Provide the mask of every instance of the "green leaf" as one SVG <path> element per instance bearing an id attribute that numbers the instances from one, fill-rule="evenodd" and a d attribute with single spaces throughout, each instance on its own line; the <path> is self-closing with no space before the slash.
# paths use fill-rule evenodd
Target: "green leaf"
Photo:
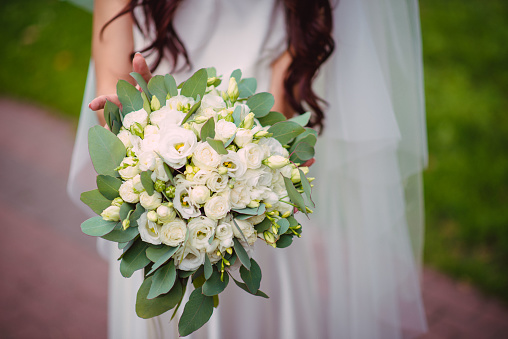
<path id="1" fill-rule="evenodd" d="M 241 116 L 242 108 L 241 106 L 236 106 L 234 110 L 232 115 L 234 122 L 237 127 L 239 127 L 242 122 Z"/>
<path id="2" fill-rule="evenodd" d="M 293 216 L 292 216 L 290 216 L 286 218 L 289 222 L 290 223 L 290 227 L 294 227 L 300 224 L 299 223 Z"/>
<path id="3" fill-rule="evenodd" d="M 176 84 L 176 82 L 173 76 L 169 74 L 166 74 L 164 77 L 164 81 L 167 92 L 168 93 L 169 93 L 171 97 L 177 96 L 178 94 L 178 90 Z M 165 97 L 164 99 L 161 103 L 166 101 Z"/>
<path id="4" fill-rule="evenodd" d="M 213 297 L 214 303 L 214 308 L 217 308 L 219 305 L 219 299 L 218 295 L 214 295 Z"/>
<path id="5" fill-rule="evenodd" d="M 229 276 L 226 274 L 223 275 L 223 281 L 221 281 L 221 273 L 215 268 L 212 273 L 210 278 L 206 280 L 206 281 L 203 285 L 203 294 L 208 296 L 212 296 L 217 295 L 223 291 L 226 287 L 228 284 L 229 280 Z"/>
<path id="6" fill-rule="evenodd" d="M 309 120 L 310 120 L 311 114 L 310 112 L 306 112 L 306 113 L 301 114 L 294 117 L 288 120 L 289 121 L 295 122 L 304 127 L 308 124 Z"/>
<path id="7" fill-rule="evenodd" d="M 96 179 L 97 186 L 100 193 L 107 199 L 112 200 L 119 197 L 119 188 L 122 184 L 122 180 L 118 179 L 118 178 L 106 175 L 98 175 Z"/>
<path id="8" fill-rule="evenodd" d="M 143 100 L 141 94 L 133 85 L 128 82 L 124 80 L 119 80 L 117 84 L 117 92 L 118 98 L 122 105 L 122 112 L 123 116 L 133 111 L 137 111 L 143 108 Z"/>
<path id="9" fill-rule="evenodd" d="M 314 134 L 305 130 L 302 134 L 298 136 L 292 144 L 292 145 L 289 151 L 290 154 L 295 150 L 299 143 L 305 142 L 306 143 L 313 147 L 314 147 L 317 141 L 317 136 Z"/>
<path id="10" fill-rule="evenodd" d="M 254 295 L 259 289 L 262 276 L 260 267 L 254 259 L 250 259 L 251 264 L 250 270 L 243 266 L 240 267 L 240 276 L 247 286 L 249 290 Z"/>
<path id="11" fill-rule="evenodd" d="M 118 172 L 114 169 L 120 165 L 126 154 L 126 149 L 123 143 L 114 134 L 103 127 L 96 125 L 98 126 L 91 127 L 88 133 L 88 146 L 92 162 L 95 169 L 98 174 L 113 176 L 118 176 Z"/>
<path id="12" fill-rule="evenodd" d="M 137 205 L 136 203 L 136 207 L 134 211 L 131 215 L 129 219 L 131 228 L 132 227 L 138 227 L 138 223 L 137 222 L 139 218 L 145 211 L 145 210 L 141 205 L 139 202 Z"/>
<path id="13" fill-rule="evenodd" d="M 245 78 L 240 81 L 238 85 L 239 91 L 239 97 L 240 99 L 247 98 L 255 93 L 257 86 L 257 80 L 254 78 Z"/>
<path id="14" fill-rule="evenodd" d="M 112 123 L 114 118 L 120 115 L 119 110 L 119 109 L 117 105 L 107 100 L 104 109 L 104 116 L 105 120 L 109 127 L 111 131 L 112 129 Z"/>
<path id="15" fill-rule="evenodd" d="M 166 254 L 169 248 L 165 245 L 162 244 L 158 245 L 154 245 L 150 246 L 146 251 L 146 254 L 149 259 L 154 263 L 158 260 L 165 254 Z"/>
<path id="16" fill-rule="evenodd" d="M 296 163 L 302 163 L 314 157 L 315 151 L 313 146 L 312 146 L 308 143 L 304 141 L 302 141 L 298 143 L 290 153 L 291 155 L 290 160 Z M 309 137 L 316 138 L 312 135 L 307 136 Z"/>
<path id="17" fill-rule="evenodd" d="M 266 217 L 263 221 L 256 225 L 254 227 L 258 233 L 261 233 L 268 230 L 271 226 L 271 221 L 267 218 Z"/>
<path id="18" fill-rule="evenodd" d="M 168 248 L 167 252 L 160 257 L 159 258 L 153 265 L 149 273 L 147 274 L 151 274 L 152 273 L 158 268 L 168 261 L 178 249 L 180 247 L 170 247 L 166 246 L 166 248 Z"/>
<path id="19" fill-rule="evenodd" d="M 96 214 L 100 215 L 103 211 L 105 209 L 111 205 L 111 200 L 106 198 L 100 193 L 98 189 L 93 190 L 81 193 L 80 200 L 92 209 Z"/>
<path id="20" fill-rule="evenodd" d="M 278 123 L 277 123 L 269 128 L 268 131 L 269 133 L 273 133 L 273 138 L 277 139 L 282 145 L 288 144 L 291 140 L 306 130 L 301 126 L 295 122 L 289 121 L 283 121 Z"/>
<path id="21" fill-rule="evenodd" d="M 254 113 L 256 118 L 260 118 L 266 116 L 270 111 L 274 104 L 274 98 L 272 94 L 266 92 L 262 92 L 254 95 L 249 98 L 246 103 L 249 107 L 252 113 Z"/>
<path id="22" fill-rule="evenodd" d="M 128 242 L 134 239 L 139 233 L 139 231 L 137 227 L 132 227 L 132 226 L 124 230 L 121 226 L 120 229 L 115 229 L 109 233 L 101 237 L 104 239 L 110 241 L 121 243 Z"/>
<path id="23" fill-rule="evenodd" d="M 143 171 L 140 176 L 141 182 L 143 186 L 148 194 L 148 195 L 152 196 L 154 192 L 154 184 L 151 178 L 152 173 L 153 172 L 149 170 L 147 171 Z"/>
<path id="24" fill-rule="evenodd" d="M 188 97 L 191 97 L 197 100 L 198 94 L 201 98 L 205 94 L 207 82 L 207 72 L 204 67 L 193 74 L 183 85 L 181 91 L 181 95 Z"/>
<path id="25" fill-rule="evenodd" d="M 147 86 L 147 84 L 144 78 L 139 73 L 135 72 L 131 72 L 130 75 L 133 79 L 134 78 L 148 98 L 151 100 L 152 95 Z"/>
<path id="26" fill-rule="evenodd" d="M 166 97 L 168 93 L 168 91 L 165 84 L 164 77 L 165 76 L 160 75 L 156 75 L 149 80 L 147 87 L 151 94 L 156 96 L 162 106 L 164 106 L 166 101 Z"/>
<path id="27" fill-rule="evenodd" d="M 245 214 L 253 216 L 258 215 L 264 214 L 266 209 L 266 207 L 264 203 L 261 203 L 257 208 L 253 208 L 235 209 L 231 209 L 234 211 L 241 214 Z"/>
<path id="28" fill-rule="evenodd" d="M 232 143 L 236 136 L 236 131 L 233 136 L 228 139 L 224 145 L 224 147 L 227 147 Z"/>
<path id="29" fill-rule="evenodd" d="M 287 232 L 290 226 L 290 224 L 288 220 L 283 218 L 278 220 L 277 223 L 280 227 L 278 231 L 278 234 L 281 235 Z"/>
<path id="30" fill-rule="evenodd" d="M 174 285 L 172 289 L 168 293 L 152 299 L 147 299 L 152 283 L 153 277 L 149 276 L 144 280 L 138 291 L 136 299 L 136 313 L 140 318 L 147 319 L 160 315 L 171 309 L 177 305 L 183 295 L 182 285 L 178 280 Z"/>
<path id="31" fill-rule="evenodd" d="M 281 113 L 273 111 L 271 111 L 265 116 L 261 118 L 259 118 L 259 121 L 262 126 L 270 126 L 276 124 L 277 122 L 286 121 L 286 117 Z"/>
<path id="32" fill-rule="evenodd" d="M 315 135 L 313 136 L 317 138 L 317 131 L 311 128 L 307 127 L 305 127 L 305 131 L 295 138 L 294 143 L 295 144 L 299 142 L 299 141 L 303 141 L 308 135 Z M 310 139 L 305 140 L 305 141 L 313 146 L 315 146 L 315 142 L 314 141 L 314 145 Z"/>
<path id="33" fill-rule="evenodd" d="M 207 254 L 205 254 L 204 271 L 204 276 L 206 280 L 208 280 L 212 274 L 213 270 L 211 263 Z"/>
<path id="34" fill-rule="evenodd" d="M 168 293 L 173 286 L 176 280 L 176 268 L 173 260 L 171 262 L 159 269 L 154 275 L 149 293 L 146 299 L 152 299 L 162 294 Z"/>
<path id="35" fill-rule="evenodd" d="M 186 336 L 201 328 L 210 318 L 213 312 L 213 297 L 202 295 L 202 288 L 198 288 L 192 292 L 187 303 L 186 304 L 178 325 L 180 336 Z"/>
<path id="36" fill-rule="evenodd" d="M 215 136 L 215 125 L 214 118 L 212 117 L 205 122 L 201 129 L 200 136 L 202 141 L 203 140 L 207 140 L 207 138 L 209 138 L 213 139 Z"/>
<path id="37" fill-rule="evenodd" d="M 150 115 L 151 111 L 152 113 L 151 106 L 150 101 L 151 103 L 151 101 L 143 91 L 141 94 L 143 101 L 143 109 Z"/>
<path id="38" fill-rule="evenodd" d="M 307 178 L 303 172 L 300 168 L 298 168 L 300 176 L 301 183 L 305 194 L 312 205 L 312 207 L 315 207 L 315 205 L 312 199 L 312 194 L 311 196 L 312 189 L 310 183 Z"/>
<path id="39" fill-rule="evenodd" d="M 259 296 L 265 298 L 270 298 L 265 293 L 258 289 L 256 293 L 251 293 L 249 289 L 246 284 L 238 281 L 232 277 L 232 278 L 236 285 L 245 291 L 256 296 Z"/>
<path id="40" fill-rule="evenodd" d="M 123 221 L 126 219 L 130 211 L 134 209 L 136 205 L 128 203 L 125 202 L 121 205 L 119 214 L 120 216 L 120 220 Z"/>
<path id="41" fill-rule="evenodd" d="M 297 191 L 292 182 L 290 178 L 283 177 L 285 184 L 286 189 L 288 193 L 288 195 L 290 199 L 300 210 L 306 214 L 307 214 L 304 200 L 301 194 Z"/>
<path id="42" fill-rule="evenodd" d="M 215 67 L 209 67 L 205 70 L 207 70 L 207 74 L 208 78 L 216 77 L 216 71 Z"/>
<path id="43" fill-rule="evenodd" d="M 284 234 L 286 235 L 281 235 L 277 242 L 276 241 L 276 246 L 279 248 L 285 248 L 291 245 L 293 241 L 293 236 L 288 234 Z"/>
<path id="44" fill-rule="evenodd" d="M 203 274 L 197 276 L 194 273 L 192 283 L 195 288 L 199 288 L 203 286 L 203 285 L 206 281 L 206 280 Z"/>
<path id="45" fill-rule="evenodd" d="M 150 244 L 138 239 L 128 251 L 124 255 L 121 262 L 120 267 L 120 271 L 123 277 L 131 277 L 134 272 L 144 267 L 150 263 L 150 260 L 147 258 L 145 253 Z"/>
<path id="46" fill-rule="evenodd" d="M 178 273 L 179 277 L 184 278 L 186 278 L 192 275 L 196 271 L 186 271 L 178 270 Z"/>
<path id="47" fill-rule="evenodd" d="M 226 154 L 228 154 L 227 150 L 224 147 L 224 146 L 223 142 L 219 140 L 215 140 L 208 137 L 206 140 L 209 144 L 217 153 L 225 155 Z"/>
<path id="48" fill-rule="evenodd" d="M 235 252 L 243 265 L 248 269 L 250 269 L 251 264 L 250 259 L 247 253 L 237 238 L 233 237 L 234 244 L 234 248 Z"/>
<path id="49" fill-rule="evenodd" d="M 201 105 L 201 101 L 198 99 L 197 101 L 191 108 L 182 121 L 181 125 L 183 125 L 197 110 L 200 106 Z"/>
<path id="50" fill-rule="evenodd" d="M 234 70 L 231 74 L 230 77 L 231 78 L 236 78 L 234 79 L 238 82 L 237 83 L 241 80 L 242 75 L 242 71 L 239 69 Z"/>
<path id="51" fill-rule="evenodd" d="M 93 236 L 102 236 L 112 231 L 119 222 L 113 221 L 108 221 L 104 220 L 101 216 L 97 216 L 89 219 L 85 221 L 81 224 L 81 228 L 82 232 L 88 235 Z"/>
<path id="52" fill-rule="evenodd" d="M 247 240 L 243 232 L 236 222 L 234 217 L 233 219 L 233 223 L 236 228 L 241 235 L 244 241 L 247 243 Z M 243 218 L 240 220 L 244 220 Z"/>
<path id="53" fill-rule="evenodd" d="M 122 123 L 117 121 L 118 120 L 114 120 L 113 122 L 112 120 L 112 127 L 111 131 L 115 136 L 118 135 L 119 132 L 121 127 L 122 127 Z"/>

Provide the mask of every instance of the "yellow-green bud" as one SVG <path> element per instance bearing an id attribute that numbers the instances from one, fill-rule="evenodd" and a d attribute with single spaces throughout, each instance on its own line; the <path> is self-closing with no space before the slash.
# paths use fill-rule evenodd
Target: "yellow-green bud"
<path id="1" fill-rule="evenodd" d="M 266 242 L 272 244 L 270 243 L 275 243 L 276 240 L 274 235 L 270 232 L 269 231 L 265 231 L 263 234 L 264 238 Z"/>
<path id="2" fill-rule="evenodd" d="M 129 226 L 130 228 L 130 220 L 128 219 L 126 219 L 122 221 L 122 226 L 125 231 Z"/>
<path id="3" fill-rule="evenodd" d="M 293 183 L 297 183 L 301 181 L 300 174 L 300 173 L 297 168 L 293 169 L 292 168 L 291 175 L 291 180 Z"/>
<path id="4" fill-rule="evenodd" d="M 209 118 L 208 118 L 204 116 L 199 116 L 194 119 L 194 120 L 197 124 L 201 124 L 206 122 Z"/>
<path id="5" fill-rule="evenodd" d="M 226 150 L 229 150 L 235 152 L 239 149 L 232 143 L 230 145 L 226 147 Z"/>
<path id="6" fill-rule="evenodd" d="M 193 166 L 193 172 L 196 173 L 200 170 L 200 168 L 196 166 Z"/>
<path id="7" fill-rule="evenodd" d="M 126 154 L 129 157 L 135 157 L 136 155 L 132 148 L 128 148 Z"/>
<path id="8" fill-rule="evenodd" d="M 180 102 L 178 102 L 177 105 L 177 107 L 176 107 L 178 111 L 182 111 L 184 108 L 183 104 Z"/>
<path id="9" fill-rule="evenodd" d="M 137 122 L 134 122 L 130 127 L 130 132 L 135 135 L 138 136 L 143 139 L 144 137 L 144 130 L 142 126 L 142 125 Z"/>
<path id="10" fill-rule="evenodd" d="M 309 209 L 311 208 L 306 207 L 306 212 L 309 213 L 313 213 L 313 210 Z"/>
<path id="11" fill-rule="evenodd" d="M 207 79 L 207 86 L 212 86 L 218 78 L 216 77 L 211 77 Z"/>
<path id="12" fill-rule="evenodd" d="M 254 123 L 254 117 L 255 117 L 254 113 L 250 112 L 245 118 L 243 122 L 243 126 L 240 126 L 246 129 L 250 129 L 253 127 Z"/>
<path id="13" fill-rule="evenodd" d="M 165 192 L 167 197 L 173 199 L 175 196 L 175 192 L 176 188 L 173 186 L 169 186 L 165 188 L 167 189 L 166 190 Z"/>
<path id="14" fill-rule="evenodd" d="M 262 130 L 258 131 L 258 132 L 254 134 L 254 138 L 260 138 L 267 137 L 267 136 L 272 133 L 270 133 L 266 131 Z"/>
<path id="15" fill-rule="evenodd" d="M 152 210 L 147 213 L 147 218 L 148 220 L 153 222 L 157 222 L 158 219 L 157 214 L 155 211 Z"/>
<path id="16" fill-rule="evenodd" d="M 265 203 L 265 207 L 269 209 L 270 208 L 272 208 L 272 204 L 270 204 L 266 202 Z"/>
<path id="17" fill-rule="evenodd" d="M 247 207 L 252 208 L 256 208 L 260 206 L 260 205 L 259 201 L 253 200 L 248 204 L 247 203 Z"/>
<path id="18" fill-rule="evenodd" d="M 235 78 L 234 77 L 230 78 L 227 93 L 227 94 L 233 103 L 234 102 L 238 99 L 239 96 L 239 92 L 237 82 Z"/>
<path id="19" fill-rule="evenodd" d="M 228 173 L 228 169 L 226 167 L 222 166 L 221 165 L 218 169 L 218 173 L 221 175 L 224 175 Z"/>
<path id="20" fill-rule="evenodd" d="M 112 201 L 111 205 L 114 206 L 120 207 L 124 202 L 122 198 L 118 197 L 116 198 Z"/>
<path id="21" fill-rule="evenodd" d="M 263 164 L 271 168 L 272 169 L 278 169 L 282 168 L 290 163 L 289 159 L 279 155 L 273 155 L 268 158 L 262 161 Z"/>
<path id="22" fill-rule="evenodd" d="M 315 180 L 315 177 L 309 177 L 311 178 L 307 178 L 309 182 L 311 182 Z"/>
<path id="23" fill-rule="evenodd" d="M 186 169 L 185 173 L 188 174 L 192 174 L 193 172 L 193 167 L 190 165 L 186 165 Z"/>
<path id="24" fill-rule="evenodd" d="M 192 130 L 192 129 L 189 123 L 186 123 L 181 126 L 182 127 L 188 130 Z"/>
<path id="25" fill-rule="evenodd" d="M 280 217 L 285 218 L 286 218 L 290 216 L 291 215 L 291 211 L 287 211 Z"/>
<path id="26" fill-rule="evenodd" d="M 227 114 L 224 118 L 225 121 L 230 122 L 234 122 L 234 118 L 233 118 L 232 114 Z"/>
<path id="27" fill-rule="evenodd" d="M 226 252 L 230 254 L 230 256 L 233 252 L 233 250 L 230 246 L 230 248 L 226 249 Z"/>
<path id="28" fill-rule="evenodd" d="M 161 180 L 157 180 L 154 185 L 154 189 L 158 192 L 162 192 L 164 191 L 166 187 L 165 183 Z"/>
<path id="29" fill-rule="evenodd" d="M 226 101 L 229 99 L 229 98 L 227 93 L 223 91 L 221 91 L 221 96 L 225 102 Z"/>
<path id="30" fill-rule="evenodd" d="M 154 111 L 159 110 L 161 106 L 160 102 L 156 96 L 154 95 L 153 95 L 151 100 L 151 104 L 150 104 L 152 111 Z"/>

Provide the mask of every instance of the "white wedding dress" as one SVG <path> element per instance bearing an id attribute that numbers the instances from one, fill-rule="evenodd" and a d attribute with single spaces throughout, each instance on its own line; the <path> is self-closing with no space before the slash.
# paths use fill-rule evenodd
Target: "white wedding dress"
<path id="1" fill-rule="evenodd" d="M 275 249 L 257 243 L 255 257 L 264 272 L 261 289 L 271 297 L 267 300 L 249 295 L 232 284 L 220 296 L 220 303 L 209 323 L 189 337 L 194 338 L 366 338 L 399 338 L 414 337 L 426 331 L 426 323 L 421 296 L 419 276 L 423 235 L 423 211 L 421 173 L 427 162 L 420 32 L 417 0 L 341 0 L 334 10 L 334 37 L 337 49 L 321 70 L 314 89 L 328 102 L 324 132 L 317 144 L 316 163 L 311 169 L 311 176 L 316 177 L 314 195 L 317 206 L 309 221 L 302 215 L 303 236 L 286 249 Z M 213 66 L 227 79 L 234 69 L 241 68 L 245 77 L 257 77 L 259 91 L 267 91 L 270 83 L 270 65 L 286 48 L 283 5 L 273 0 L 246 1 L 224 0 L 188 0 L 181 3 L 175 21 L 175 27 L 190 56 L 192 70 L 175 74 L 177 81 L 182 81 L 199 68 Z M 170 312 L 154 319 L 146 320 L 138 319 L 134 312 L 135 296 L 142 279 L 141 273 L 129 279 L 121 277 L 117 263 L 118 251 L 113 243 L 101 243 L 102 252 L 110 255 L 109 338 L 177 338 L 176 321 L 169 323 Z M 94 96 L 93 62 L 90 68 L 69 179 L 69 194 L 79 205 L 79 193 L 95 188 L 95 176 L 88 157 L 86 136 L 88 128 L 94 124 L 95 115 L 86 105 Z M 135 31 L 136 49 L 145 43 L 139 32 Z M 168 63 L 162 63 L 156 73 L 166 73 L 169 69 Z"/>

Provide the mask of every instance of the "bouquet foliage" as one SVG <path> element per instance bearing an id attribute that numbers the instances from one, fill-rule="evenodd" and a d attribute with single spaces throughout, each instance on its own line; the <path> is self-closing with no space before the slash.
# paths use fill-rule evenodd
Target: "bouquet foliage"
<path id="1" fill-rule="evenodd" d="M 261 269 L 251 256 L 254 243 L 259 240 L 271 246 L 282 248 L 290 246 L 295 236 L 300 237 L 302 227 L 293 216 L 296 209 L 308 215 L 312 204 L 310 180 L 306 177 L 308 168 L 298 166 L 313 157 L 317 134 L 313 129 L 303 127 L 308 123 L 310 112 L 288 120 L 281 113 L 270 111 L 275 101 L 270 93 L 256 93 L 256 82 L 254 78 L 241 79 L 241 70 L 233 71 L 226 92 L 216 89 L 221 82 L 214 68 L 199 70 L 178 87 L 172 75 L 156 75 L 147 84 L 138 73 L 131 73 L 142 91 L 123 80 L 118 81 L 117 90 L 121 108 L 108 101 L 104 113 L 109 130 L 98 125 L 89 130 L 89 151 L 97 175 L 97 189 L 82 193 L 81 200 L 99 215 L 85 221 L 81 226 L 84 233 L 118 243 L 122 250 L 120 270 L 123 277 L 131 277 L 136 270 L 144 269 L 144 280 L 137 294 L 136 311 L 140 318 L 152 318 L 174 308 L 173 316 L 182 302 L 190 278 L 194 288 L 179 320 L 179 335 L 186 336 L 199 328 L 208 321 L 218 303 L 218 296 L 232 280 L 237 286 L 254 295 L 269 298 L 260 289 Z M 239 268 L 239 279 L 232 276 L 233 268 Z"/>

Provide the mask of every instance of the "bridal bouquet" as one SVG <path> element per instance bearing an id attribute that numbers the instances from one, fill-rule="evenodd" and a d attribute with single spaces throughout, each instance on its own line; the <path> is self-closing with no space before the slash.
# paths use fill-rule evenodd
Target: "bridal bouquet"
<path id="1" fill-rule="evenodd" d="M 174 308 L 174 315 L 182 302 L 188 281 L 192 280 L 194 288 L 179 320 L 179 335 L 185 336 L 198 329 L 208 321 L 218 303 L 218 297 L 232 279 L 237 286 L 254 295 L 268 298 L 260 289 L 261 269 L 252 256 L 254 242 L 261 241 L 273 247 L 283 248 L 291 245 L 293 238 L 301 235 L 301 226 L 293 216 L 296 210 L 308 214 L 312 205 L 310 180 L 306 177 L 309 168 L 298 166 L 313 157 L 316 134 L 314 130 L 303 127 L 308 123 L 310 112 L 288 120 L 280 113 L 270 111 L 275 99 L 268 93 L 256 93 L 256 80 L 252 78 L 241 79 L 241 70 L 232 73 L 226 92 L 216 89 L 221 82 L 214 68 L 201 69 L 178 87 L 172 75 L 155 76 L 147 84 L 138 73 L 131 73 L 141 91 L 122 79 L 118 82 L 117 92 L 122 108 L 107 101 L 104 114 L 109 130 L 98 125 L 89 130 L 89 151 L 97 175 L 97 189 L 82 193 L 81 200 L 99 215 L 85 221 L 81 226 L 83 233 L 113 241 L 122 249 L 120 272 L 125 277 L 130 277 L 136 270 L 144 269 L 144 280 L 137 294 L 136 311 L 139 317 L 151 318 Z M 232 276 L 234 268 L 239 269 L 239 279 Z"/>

